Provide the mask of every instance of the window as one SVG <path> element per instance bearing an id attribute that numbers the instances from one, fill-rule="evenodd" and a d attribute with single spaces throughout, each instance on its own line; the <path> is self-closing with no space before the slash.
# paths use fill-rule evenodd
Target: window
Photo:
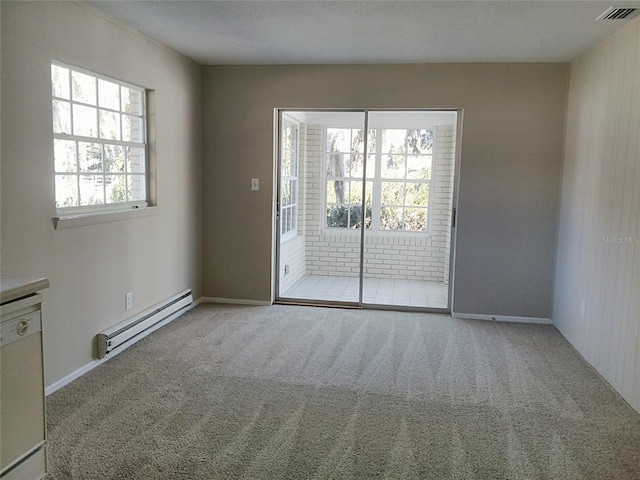
<path id="1" fill-rule="evenodd" d="M 327 152 L 326 157 L 326 179 L 327 227 L 352 228 L 360 228 L 363 221 L 362 207 L 364 155 L 364 130 L 339 128 L 327 128 L 326 133 Z M 366 191 L 366 201 L 367 209 L 365 222 L 368 229 L 371 225 L 371 212 L 369 207 L 372 203 L 372 183 L 368 181 Z M 369 156 L 368 164 L 367 179 L 374 177 L 372 157 Z M 371 131 L 369 137 L 371 141 L 368 151 L 372 151 L 372 147 L 375 143 L 374 131 Z"/>
<path id="2" fill-rule="evenodd" d="M 297 232 L 297 226 L 298 206 L 297 202 L 298 194 L 298 125 L 288 120 L 283 118 L 282 122 L 281 169 L 282 167 L 281 182 L 281 238 L 284 239 L 295 236 Z"/>
<path id="3" fill-rule="evenodd" d="M 369 130 L 369 144 L 367 149 L 365 203 L 365 227 L 377 231 L 427 232 L 428 228 L 429 195 L 431 180 L 433 149 L 433 131 L 428 129 L 379 129 Z M 364 129 L 326 128 L 326 203 L 327 213 L 326 228 L 361 228 L 363 221 L 362 202 L 363 194 L 364 142 Z"/>
<path id="4" fill-rule="evenodd" d="M 381 140 L 380 154 L 375 157 L 380 166 L 380 188 L 379 230 L 387 230 L 422 232 L 427 232 L 428 220 L 429 191 L 431 178 L 432 160 L 433 132 L 429 130 L 382 129 L 377 131 L 378 136 Z"/>
<path id="5" fill-rule="evenodd" d="M 55 203 L 59 215 L 100 212 L 147 206 L 147 167 L 145 90 L 110 78 L 58 63 L 51 64 L 55 189 Z"/>

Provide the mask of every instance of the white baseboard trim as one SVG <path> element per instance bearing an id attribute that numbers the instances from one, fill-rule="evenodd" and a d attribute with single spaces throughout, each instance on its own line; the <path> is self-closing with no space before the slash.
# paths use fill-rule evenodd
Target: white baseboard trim
<path id="1" fill-rule="evenodd" d="M 272 305 L 272 302 L 268 301 L 253 300 L 241 299 L 235 299 L 215 297 L 200 297 L 197 301 L 197 303 L 210 303 L 233 304 L 243 305 L 264 306 L 268 306 Z"/>
<path id="2" fill-rule="evenodd" d="M 452 312 L 452 317 L 460 319 L 468 319 L 492 321 L 520 323 L 543 324 L 553 324 L 552 319 L 533 317 L 507 316 L 499 315 L 488 315 L 465 313 L 458 313 Z"/>
<path id="3" fill-rule="evenodd" d="M 99 360 L 95 360 L 87 364 L 66 376 L 50 385 L 45 388 L 45 396 L 48 396 L 63 387 L 72 382 L 86 373 L 110 359 L 113 356 L 109 356 Z"/>
<path id="4" fill-rule="evenodd" d="M 111 352 L 105 357 L 101 359 L 92 361 L 80 368 L 45 388 L 45 397 L 51 394 L 75 380 L 103 363 L 107 361 L 148 335 L 171 322 L 196 306 L 198 302 L 194 302 L 162 320 L 129 341 L 122 344 L 115 350 Z"/>

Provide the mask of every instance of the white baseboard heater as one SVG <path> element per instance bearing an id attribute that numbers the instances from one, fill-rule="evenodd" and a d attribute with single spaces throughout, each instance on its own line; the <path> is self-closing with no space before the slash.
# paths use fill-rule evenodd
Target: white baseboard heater
<path id="1" fill-rule="evenodd" d="M 97 344 L 98 358 L 103 358 L 113 350 L 125 344 L 130 345 L 144 336 L 152 328 L 172 316 L 177 317 L 180 312 L 192 304 L 193 299 L 191 290 L 186 290 L 177 294 L 147 310 L 112 327 L 102 332 L 97 335 Z M 167 323 L 174 318 L 171 318 Z"/>

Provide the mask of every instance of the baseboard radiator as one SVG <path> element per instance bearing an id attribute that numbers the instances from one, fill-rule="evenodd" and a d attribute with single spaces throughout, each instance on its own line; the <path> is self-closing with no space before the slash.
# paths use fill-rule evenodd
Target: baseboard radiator
<path id="1" fill-rule="evenodd" d="M 122 348 L 131 344 L 143 337 L 152 328 L 175 314 L 179 314 L 183 310 L 185 310 L 193 303 L 192 290 L 186 290 L 177 294 L 147 310 L 112 327 L 102 332 L 97 335 L 97 346 L 98 358 L 103 358 L 115 349 Z"/>

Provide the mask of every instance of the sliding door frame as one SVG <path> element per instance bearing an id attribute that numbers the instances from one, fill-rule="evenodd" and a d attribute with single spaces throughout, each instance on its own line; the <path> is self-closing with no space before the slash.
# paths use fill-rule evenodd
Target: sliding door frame
<path id="1" fill-rule="evenodd" d="M 461 155 L 463 109 L 407 108 L 346 109 L 336 108 L 274 108 L 274 170 L 273 215 L 274 233 L 272 255 L 272 303 L 287 304 L 326 306 L 348 308 L 448 313 L 452 312 L 455 275 L 455 263 L 459 178 Z M 452 213 L 450 229 L 449 280 L 447 291 L 447 308 L 438 308 L 383 304 L 372 304 L 363 302 L 364 286 L 365 242 L 366 230 L 364 221 L 366 217 L 366 201 L 369 128 L 369 115 L 373 112 L 456 112 L 456 139 L 455 144 L 452 201 Z M 316 112 L 363 113 L 364 141 L 362 191 L 362 202 L 363 222 L 360 231 L 360 244 L 358 300 L 354 302 L 290 298 L 281 298 L 280 286 L 281 266 L 280 262 L 281 250 L 281 228 L 282 148 L 282 137 L 283 115 L 288 112 Z M 298 194 L 300 189 L 300 174 L 298 170 Z"/>

